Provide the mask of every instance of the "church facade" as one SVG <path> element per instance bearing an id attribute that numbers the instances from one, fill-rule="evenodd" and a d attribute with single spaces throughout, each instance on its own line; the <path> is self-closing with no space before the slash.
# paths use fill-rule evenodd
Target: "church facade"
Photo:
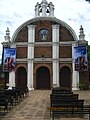
<path id="1" fill-rule="evenodd" d="M 10 42 L 9 29 L 7 29 L 5 38 L 5 42 L 1 43 L 3 44 L 3 48 L 7 47 L 12 48 L 16 48 L 16 59 L 15 70 L 10 71 L 9 74 L 8 80 L 6 81 L 6 85 L 10 87 L 27 87 L 31 90 L 38 89 L 50 89 L 53 87 L 60 87 L 68 89 L 76 90 L 80 89 L 78 88 L 78 84 L 82 79 L 88 81 L 88 73 L 87 71 L 83 71 L 79 72 L 80 71 L 75 71 L 74 54 L 74 47 L 78 47 L 76 46 L 81 45 L 87 46 L 87 42 L 84 38 L 84 32 L 82 27 L 81 25 L 79 39 L 73 29 L 66 23 L 65 22 L 58 19 L 54 16 L 54 6 L 51 1 L 49 4 L 46 0 L 42 0 L 41 4 L 37 2 L 37 3 L 35 7 L 35 18 L 31 19 L 27 21 L 17 28 L 12 37 L 11 41 Z"/>

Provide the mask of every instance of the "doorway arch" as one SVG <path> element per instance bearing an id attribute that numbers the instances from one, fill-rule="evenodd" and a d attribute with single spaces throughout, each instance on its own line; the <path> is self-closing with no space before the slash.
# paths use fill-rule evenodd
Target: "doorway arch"
<path id="1" fill-rule="evenodd" d="M 60 75 L 59 79 L 60 77 L 59 83 L 61 88 L 67 89 L 71 90 L 71 71 L 69 67 L 65 66 L 60 69 L 59 77 Z"/>
<path id="2" fill-rule="evenodd" d="M 44 67 L 39 67 L 36 72 L 36 89 L 50 89 L 50 72 L 48 68 L 43 66 Z"/>
<path id="3" fill-rule="evenodd" d="M 20 87 L 25 88 L 27 87 L 27 73 L 25 68 L 23 67 L 19 67 L 16 72 L 16 87 Z"/>

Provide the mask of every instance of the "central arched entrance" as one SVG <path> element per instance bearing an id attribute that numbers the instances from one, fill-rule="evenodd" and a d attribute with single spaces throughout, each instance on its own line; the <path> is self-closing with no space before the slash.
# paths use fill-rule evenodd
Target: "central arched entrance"
<path id="1" fill-rule="evenodd" d="M 16 87 L 20 87 L 25 88 L 27 87 L 27 76 L 26 69 L 23 67 L 19 67 L 16 72 Z"/>
<path id="2" fill-rule="evenodd" d="M 60 74 L 60 81 L 59 79 L 60 87 L 66 89 L 70 89 L 71 91 L 71 71 L 69 67 L 65 66 L 62 68 L 61 68 L 60 72 L 59 76 Z"/>
<path id="3" fill-rule="evenodd" d="M 46 67 L 39 67 L 36 72 L 36 89 L 50 89 L 50 72 L 48 68 Z"/>

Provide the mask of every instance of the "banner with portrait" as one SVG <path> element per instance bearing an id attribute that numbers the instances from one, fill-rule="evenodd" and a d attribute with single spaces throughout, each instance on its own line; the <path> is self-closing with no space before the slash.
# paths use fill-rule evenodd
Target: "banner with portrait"
<path id="1" fill-rule="evenodd" d="M 75 67 L 75 71 L 87 71 L 88 67 L 87 56 L 87 46 L 76 46 L 78 47 L 74 47 L 74 55 Z"/>
<path id="2" fill-rule="evenodd" d="M 11 71 L 15 69 L 16 55 L 16 48 L 4 48 L 3 62 L 3 71 Z"/>

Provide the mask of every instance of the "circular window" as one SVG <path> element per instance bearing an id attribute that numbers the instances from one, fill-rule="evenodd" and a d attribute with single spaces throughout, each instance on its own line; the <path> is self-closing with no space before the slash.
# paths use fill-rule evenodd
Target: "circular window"
<path id="1" fill-rule="evenodd" d="M 40 39 L 44 41 L 48 39 L 48 33 L 49 33 L 47 29 L 42 29 L 41 31 L 40 29 L 39 36 L 40 34 Z"/>

